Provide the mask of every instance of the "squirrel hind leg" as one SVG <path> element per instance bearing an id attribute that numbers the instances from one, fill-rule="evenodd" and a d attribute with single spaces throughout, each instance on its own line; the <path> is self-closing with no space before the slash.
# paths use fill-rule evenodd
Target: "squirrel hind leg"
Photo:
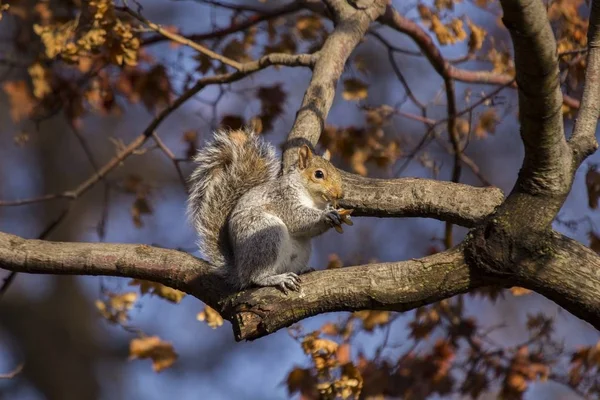
<path id="1" fill-rule="evenodd" d="M 292 272 L 280 274 L 277 275 L 265 276 L 255 279 L 253 283 L 259 286 L 267 287 L 272 286 L 277 288 L 281 290 L 284 294 L 288 294 L 288 290 L 300 291 L 300 278 L 297 274 Z"/>

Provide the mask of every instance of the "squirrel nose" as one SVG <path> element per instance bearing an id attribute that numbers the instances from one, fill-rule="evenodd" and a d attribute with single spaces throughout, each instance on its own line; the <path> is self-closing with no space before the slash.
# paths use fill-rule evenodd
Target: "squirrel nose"
<path id="1" fill-rule="evenodd" d="M 344 194 L 342 189 L 338 189 L 340 190 L 334 190 L 332 194 L 332 197 L 339 199 L 343 198 L 343 196 Z"/>

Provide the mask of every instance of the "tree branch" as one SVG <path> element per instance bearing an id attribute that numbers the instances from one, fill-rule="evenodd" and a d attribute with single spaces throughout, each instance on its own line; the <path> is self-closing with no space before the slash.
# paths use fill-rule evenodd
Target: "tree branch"
<path id="1" fill-rule="evenodd" d="M 492 187 L 478 188 L 468 185 L 417 178 L 385 179 L 367 178 L 341 171 L 343 179 L 345 198 L 339 203 L 342 207 L 355 210 L 352 216 L 401 217 L 420 217 L 433 218 L 468 227 L 473 227 L 491 213 L 502 203 L 504 196 L 500 189 Z"/>
<path id="2" fill-rule="evenodd" d="M 589 155 L 596 151 L 598 144 L 596 137 L 597 122 L 600 115 L 600 4 L 597 2 L 591 2 L 590 22 L 588 30 L 588 50 L 584 90 L 580 109 L 578 114 L 573 133 L 569 142 L 574 153 L 575 169 Z"/>
<path id="3" fill-rule="evenodd" d="M 375 264 L 314 272 L 303 276 L 302 292 L 285 295 L 275 288 L 264 288 L 252 289 L 234 295 L 213 268 L 207 263 L 186 253 L 144 245 L 85 243 L 66 243 L 24 239 L 10 234 L 0 233 L 0 265 L 5 269 L 18 272 L 65 275 L 96 275 L 117 276 L 154 281 L 189 293 L 216 309 L 232 322 L 237 340 L 253 339 L 266 335 L 309 316 L 334 311 L 368 309 L 407 310 L 464 292 L 481 285 L 483 281 L 471 273 L 464 260 L 462 249 L 458 248 L 421 259 L 394 263 Z"/>
<path id="4" fill-rule="evenodd" d="M 337 13 L 333 18 L 336 24 L 334 31 L 328 36 L 319 53 L 328 55 L 320 57 L 315 64 L 312 77 L 304 96 L 302 104 L 297 114 L 292 128 L 289 134 L 283 159 L 286 170 L 297 161 L 297 148 L 304 143 L 316 144 L 321 134 L 329 111 L 332 105 L 338 80 L 343 72 L 345 64 L 351 53 L 363 38 L 368 30 L 371 22 L 378 18 L 384 12 L 385 0 L 375 0 L 365 9 L 356 10 L 344 0 L 329 0 L 325 2 L 331 11 Z"/>
<path id="5" fill-rule="evenodd" d="M 519 115 L 521 126 L 521 135 L 525 148 L 525 159 L 517 183 L 517 190 L 530 194 L 551 193 L 567 194 L 570 188 L 572 174 L 571 167 L 571 152 L 566 142 L 563 125 L 562 101 L 556 44 L 546 13 L 545 7 L 540 0 L 501 0 L 504 12 L 503 20 L 511 35 L 515 54 L 516 77 L 519 95 Z"/>
<path id="6" fill-rule="evenodd" d="M 302 289 L 300 293 L 293 293 L 287 296 L 272 288 L 263 288 L 244 292 L 226 306 L 226 313 L 231 314 L 237 340 L 254 339 L 267 335 L 304 318 L 327 312 L 340 311 L 352 311 L 368 309 L 404 311 L 435 302 L 473 289 L 482 285 L 483 281 L 471 271 L 464 260 L 461 248 L 454 249 L 417 260 L 366 265 L 314 272 L 302 276 Z"/>
<path id="7" fill-rule="evenodd" d="M 576 316 L 589 323 L 600 331 L 600 257 L 593 251 L 580 243 L 555 232 L 543 239 L 547 247 L 544 252 L 539 254 L 535 258 L 521 262 L 515 270 L 516 285 L 525 287 L 543 295 Z"/>

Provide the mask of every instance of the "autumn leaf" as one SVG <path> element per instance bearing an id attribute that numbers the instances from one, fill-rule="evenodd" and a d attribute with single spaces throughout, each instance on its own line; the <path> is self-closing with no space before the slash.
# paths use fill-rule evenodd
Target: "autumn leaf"
<path id="1" fill-rule="evenodd" d="M 30 116 L 32 113 L 36 104 L 35 99 L 33 98 L 25 81 L 8 81 L 3 84 L 3 91 L 7 94 L 10 105 L 10 114 L 13 121 L 18 122 Z"/>
<path id="2" fill-rule="evenodd" d="M 41 99 L 52 92 L 50 80 L 50 74 L 49 70 L 45 68 L 39 63 L 35 63 L 28 68 L 28 72 L 31 78 L 33 89 L 34 98 Z"/>
<path id="3" fill-rule="evenodd" d="M 470 30 L 469 41 L 468 43 L 469 53 L 474 53 L 482 48 L 487 32 L 485 29 L 475 24 L 470 20 L 468 20 L 467 23 Z"/>
<path id="4" fill-rule="evenodd" d="M 223 325 L 223 319 L 217 311 L 207 305 L 204 310 L 197 315 L 197 320 L 201 321 L 205 321 L 211 328 L 215 329 L 218 327 Z"/>
<path id="5" fill-rule="evenodd" d="M 186 159 L 192 159 L 195 155 L 197 151 L 198 132 L 194 130 L 188 130 L 183 133 L 182 138 L 183 141 L 186 145 Z"/>
<path id="6" fill-rule="evenodd" d="M 234 130 L 241 129 L 244 125 L 244 118 L 238 115 L 226 115 L 222 117 L 222 119 L 219 125 L 223 128 Z"/>
<path id="7" fill-rule="evenodd" d="M 343 263 L 339 255 L 335 254 L 330 254 L 329 257 L 328 263 L 326 268 L 329 269 L 335 269 L 343 267 Z"/>
<path id="8" fill-rule="evenodd" d="M 365 108 L 365 115 L 367 123 L 377 127 L 381 127 L 390 122 L 391 118 L 395 112 L 394 108 L 385 104 L 377 107 L 373 107 Z"/>
<path id="9" fill-rule="evenodd" d="M 299 35 L 302 39 L 309 40 L 313 40 L 319 37 L 319 35 L 323 28 L 323 24 L 321 18 L 314 14 L 300 16 L 296 21 L 296 28 Z"/>
<path id="10" fill-rule="evenodd" d="M 368 92 L 368 85 L 358 79 L 354 78 L 344 80 L 344 89 L 342 93 L 343 98 L 348 101 L 356 101 L 361 100 L 367 98 Z"/>
<path id="11" fill-rule="evenodd" d="M 494 135 L 496 127 L 499 122 L 499 118 L 494 108 L 488 108 L 479 116 L 479 120 L 474 129 L 475 137 L 482 139 L 486 137 L 488 133 Z"/>
<path id="12" fill-rule="evenodd" d="M 310 395 L 306 398 L 317 398 L 315 387 L 318 381 L 316 377 L 312 375 L 311 370 L 298 367 L 296 367 L 291 370 L 286 379 L 287 388 L 290 396 L 296 393 L 300 393 L 303 395 Z"/>
<path id="13" fill-rule="evenodd" d="M 8 10 L 9 10 L 10 6 L 7 4 L 0 4 L 0 22 L 2 19 L 3 13 Z"/>
<path id="14" fill-rule="evenodd" d="M 102 316 L 112 323 L 121 324 L 128 320 L 128 313 L 137 300 L 138 295 L 134 292 L 127 292 L 122 294 L 108 293 L 106 301 L 98 300 L 95 303 L 96 307 Z"/>
<path id="15" fill-rule="evenodd" d="M 152 214 L 152 208 L 148 200 L 145 196 L 138 196 L 134 202 L 131 208 L 131 213 L 132 219 L 136 227 L 139 228 L 143 227 L 143 222 L 141 216 L 143 215 Z"/>
<path id="16" fill-rule="evenodd" d="M 591 209 L 596 209 L 598 206 L 598 200 L 600 196 L 600 174 L 597 170 L 597 165 L 593 164 L 589 164 L 589 166 L 586 175 L 585 181 L 587 189 L 588 197 L 588 204 Z"/>
<path id="17" fill-rule="evenodd" d="M 532 291 L 531 290 L 520 287 L 516 287 L 516 286 L 510 288 L 511 293 L 515 296 L 521 296 L 526 295 L 532 293 Z"/>
<path id="18" fill-rule="evenodd" d="M 456 129 L 459 134 L 461 137 L 465 137 L 469 134 L 470 130 L 470 128 L 469 121 L 463 118 L 457 118 L 456 123 Z"/>
<path id="19" fill-rule="evenodd" d="M 306 336 L 302 341 L 302 347 L 306 354 L 314 354 L 321 353 L 330 354 L 334 354 L 338 348 L 338 344 L 332 340 L 319 338 L 315 332 Z"/>
<path id="20" fill-rule="evenodd" d="M 385 325 L 390 321 L 391 311 L 376 311 L 362 310 L 364 311 L 359 311 L 352 314 L 358 319 L 362 320 L 363 328 L 367 331 L 372 332 L 376 327 Z"/>
<path id="21" fill-rule="evenodd" d="M 202 53 L 195 55 L 194 59 L 198 61 L 198 65 L 196 68 L 196 70 L 203 74 L 207 73 L 213 68 L 212 59 L 206 55 Z"/>
<path id="22" fill-rule="evenodd" d="M 248 46 L 241 41 L 237 39 L 233 39 L 227 43 L 223 49 L 222 55 L 238 62 L 246 62 L 251 60 L 250 56 L 247 53 Z"/>
<path id="23" fill-rule="evenodd" d="M 351 347 L 349 343 L 344 343 L 340 345 L 339 346 L 336 352 L 336 358 L 338 362 L 338 363 L 343 364 L 342 365 L 350 362 L 351 360 Z"/>
<path id="24" fill-rule="evenodd" d="M 260 119 L 263 131 L 269 131 L 273 128 L 273 124 L 276 119 L 282 115 L 284 111 L 284 107 L 287 96 L 286 92 L 282 88 L 282 84 L 278 83 L 270 86 L 261 86 L 257 91 L 257 96 L 261 103 L 261 108 Z"/>
<path id="25" fill-rule="evenodd" d="M 343 365 L 341 369 L 341 375 L 340 379 L 335 381 L 334 384 L 336 391 L 342 399 L 347 399 L 353 396 L 358 399 L 360 395 L 363 385 L 363 378 L 359 370 L 352 363 L 348 362 Z"/>
<path id="26" fill-rule="evenodd" d="M 597 235 L 592 231 L 588 232 L 588 236 L 590 240 L 590 248 L 597 253 L 600 254 L 600 237 Z"/>
<path id="27" fill-rule="evenodd" d="M 369 65 L 368 60 L 364 57 L 360 55 L 356 55 L 353 60 L 354 67 L 361 73 L 366 76 L 369 72 Z"/>
<path id="28" fill-rule="evenodd" d="M 178 355 L 171 344 L 163 340 L 156 336 L 133 339 L 130 343 L 130 360 L 139 359 L 151 359 L 154 372 L 159 372 L 172 366 L 177 359 Z"/>
<path id="29" fill-rule="evenodd" d="M 472 399 L 477 399 L 484 392 L 488 389 L 489 383 L 487 376 L 483 373 L 475 371 L 469 371 L 469 372 L 460 388 L 461 394 L 466 395 L 468 394 Z"/>
<path id="30" fill-rule="evenodd" d="M 158 296 L 173 303 L 179 303 L 186 294 L 183 292 L 169 287 L 156 282 L 147 281 L 145 280 L 134 279 L 129 282 L 129 286 L 139 286 L 142 295 L 149 293 L 149 294 Z"/>

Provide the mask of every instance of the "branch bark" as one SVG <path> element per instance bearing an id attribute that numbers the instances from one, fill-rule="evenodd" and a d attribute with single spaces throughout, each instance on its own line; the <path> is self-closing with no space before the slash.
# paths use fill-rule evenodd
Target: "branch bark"
<path id="1" fill-rule="evenodd" d="M 344 0 L 328 0 L 324 2 L 334 14 L 335 29 L 322 46 L 320 52 L 328 56 L 320 58 L 315 64 L 312 77 L 304 96 L 302 104 L 297 114 L 292 128 L 289 134 L 283 159 L 285 170 L 291 167 L 297 160 L 297 148 L 304 144 L 316 145 L 324 127 L 327 116 L 333 102 L 337 83 L 344 69 L 345 64 L 351 53 L 365 35 L 371 23 L 384 12 L 386 2 L 382 0 L 375 0 L 365 9 L 356 9 Z"/>
<path id="2" fill-rule="evenodd" d="M 396 217 L 420 217 L 433 218 L 467 227 L 473 227 L 493 212 L 495 208 L 502 203 L 504 196 L 501 190 L 494 187 L 478 188 L 468 185 L 419 178 L 379 179 L 367 178 L 341 171 L 344 185 L 345 197 L 340 203 L 342 207 L 355 210 L 353 216 Z"/>
<path id="3" fill-rule="evenodd" d="M 579 166 L 583 160 L 598 148 L 598 143 L 596 139 L 596 131 L 598 119 L 600 115 L 600 4 L 597 2 L 592 2 L 591 8 L 589 29 L 588 30 L 588 49 L 584 91 L 580 110 L 575 125 L 573 134 L 569 142 L 574 153 L 575 165 L 575 169 Z"/>

